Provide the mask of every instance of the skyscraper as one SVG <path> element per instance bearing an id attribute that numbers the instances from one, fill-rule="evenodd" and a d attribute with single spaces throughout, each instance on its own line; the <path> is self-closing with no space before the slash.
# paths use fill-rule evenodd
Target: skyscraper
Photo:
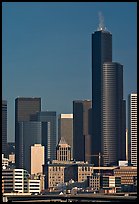
<path id="1" fill-rule="evenodd" d="M 30 98 L 20 97 L 15 99 L 15 146 L 16 162 L 16 168 L 20 167 L 19 166 L 20 157 L 19 156 L 19 150 L 20 152 L 19 143 L 20 139 L 19 132 L 19 122 L 31 121 L 30 120 L 30 116 L 31 114 L 35 114 L 36 112 L 41 111 L 41 98 Z"/>
<path id="2" fill-rule="evenodd" d="M 137 166 L 137 93 L 132 93 L 130 94 L 129 95 L 128 107 L 129 115 L 128 119 L 129 131 L 129 135 L 131 150 L 131 164 L 134 164 L 132 165 Z"/>
<path id="3" fill-rule="evenodd" d="M 47 129 L 44 128 L 43 130 L 47 132 L 44 134 L 42 134 L 46 136 L 43 136 L 42 141 L 42 145 L 46 147 L 45 150 L 45 157 L 46 161 L 48 160 L 52 160 L 56 159 L 56 112 L 54 111 L 43 111 L 36 113 L 36 115 L 32 115 L 32 117 L 35 121 L 46 122 L 47 122 Z"/>
<path id="4" fill-rule="evenodd" d="M 125 115 L 125 102 L 123 99 L 123 67 L 118 63 L 112 61 L 112 34 L 104 28 L 100 28 L 99 30 L 92 34 L 92 99 L 93 103 L 92 108 L 92 156 L 99 153 L 103 154 L 103 164 L 106 165 L 117 162 L 120 159 L 125 159 Z M 95 161 L 95 157 L 92 157 L 92 159 L 97 166 L 98 164 L 98 157 Z M 122 150 L 123 151 L 119 152 L 119 145 L 122 146 Z"/>
<path id="5" fill-rule="evenodd" d="M 92 101 L 90 100 L 75 100 L 77 101 L 73 101 L 73 159 L 81 161 L 89 161 L 90 163 L 91 147 L 91 137 L 89 133 L 89 130 L 90 110 L 92 106 Z"/>
<path id="6" fill-rule="evenodd" d="M 35 144 L 42 144 L 42 140 L 43 128 L 42 123 L 37 121 L 23 121 L 25 122 L 20 122 L 18 123 L 19 137 L 19 150 L 18 154 L 19 158 L 19 168 L 23 168 L 27 170 L 30 174 L 31 170 L 31 157 L 30 159 L 31 151 L 31 146 L 33 146 Z"/>
<path id="7" fill-rule="evenodd" d="M 64 138 L 68 145 L 69 144 L 71 146 L 72 152 L 73 150 L 73 114 L 60 114 L 58 118 L 58 143 L 62 137 L 63 138 Z"/>
<path id="8" fill-rule="evenodd" d="M 4 156 L 7 157 L 7 101 L 6 100 L 2 100 L 2 154 L 6 155 Z"/>

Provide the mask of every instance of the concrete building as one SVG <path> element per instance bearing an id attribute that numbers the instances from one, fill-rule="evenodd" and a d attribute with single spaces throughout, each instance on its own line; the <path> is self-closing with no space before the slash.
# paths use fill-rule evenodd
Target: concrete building
<path id="1" fill-rule="evenodd" d="M 46 164 L 44 167 L 44 173 L 46 177 L 46 184 L 45 188 L 56 188 L 57 186 L 66 182 L 68 183 L 71 179 L 76 182 L 85 182 L 83 181 L 87 180 L 87 176 L 91 176 L 93 172 L 93 165 L 88 163 L 80 162 L 69 161 L 65 162 L 61 161 L 56 161 L 56 160 L 51 163 Z"/>
<path id="2" fill-rule="evenodd" d="M 2 155 L 3 153 L 6 158 L 7 156 L 7 101 L 6 100 L 2 100 Z"/>
<path id="3" fill-rule="evenodd" d="M 87 176 L 88 188 L 89 186 L 92 190 L 96 191 L 100 190 L 100 175 L 98 174 L 93 173 L 91 176 Z"/>
<path id="4" fill-rule="evenodd" d="M 5 169 L 9 166 L 9 162 L 8 158 L 6 158 L 5 159 L 4 154 L 2 154 L 2 168 Z"/>
<path id="5" fill-rule="evenodd" d="M 75 100 L 77 101 L 73 101 L 73 159 L 75 159 L 77 161 L 88 161 L 90 164 L 91 160 L 91 137 L 89 123 L 90 125 L 91 116 L 90 112 L 92 107 L 92 103 L 91 100 Z"/>
<path id="6" fill-rule="evenodd" d="M 93 100 L 92 110 L 92 155 L 97 155 L 99 152 L 103 154 L 103 165 L 107 166 L 111 164 L 117 163 L 118 160 L 125 160 L 125 116 L 126 112 L 125 111 L 125 100 L 123 100 L 123 67 L 120 63 L 112 62 L 112 34 L 104 28 L 100 28 L 92 34 L 92 102 Z M 94 158 L 95 165 L 99 166 L 98 165 L 98 160 Z"/>
<path id="7" fill-rule="evenodd" d="M 116 193 L 121 191 L 121 177 L 119 176 L 120 177 L 116 176 L 106 176 L 104 175 L 100 177 L 100 188 L 104 190 L 108 190 L 109 189 L 114 190 L 111 192 Z"/>
<path id="8" fill-rule="evenodd" d="M 34 146 L 31 146 L 31 174 L 33 174 L 42 173 L 43 172 L 43 168 L 42 164 L 43 166 L 45 161 L 44 155 L 45 156 L 44 148 L 45 147 L 40 144 L 34 144 Z"/>
<path id="9" fill-rule="evenodd" d="M 16 192 L 24 193 L 28 192 L 27 184 L 28 180 L 28 172 L 26 170 L 22 169 L 3 169 L 2 171 L 2 175 L 4 182 L 4 193 L 9 193 L 17 191 Z"/>
<path id="10" fill-rule="evenodd" d="M 62 137 L 59 142 L 56 148 L 57 156 L 58 157 L 56 157 L 58 161 L 70 161 L 71 159 L 71 149 L 70 145 L 68 145 L 63 137 Z"/>
<path id="11" fill-rule="evenodd" d="M 73 158 L 73 114 L 60 114 L 58 117 L 58 143 L 62 137 L 63 138 L 64 138 L 67 143 L 67 144 L 71 146 L 71 154 Z"/>
<path id="12" fill-rule="evenodd" d="M 16 162 L 16 166 L 17 168 L 21 166 L 20 163 L 21 165 L 20 159 L 21 161 L 21 150 L 22 152 L 21 144 L 21 140 L 20 136 L 22 136 L 22 134 L 19 134 L 19 124 L 20 122 L 20 127 L 22 122 L 26 122 L 30 121 L 31 114 L 35 114 L 36 112 L 41 111 L 41 98 L 37 98 L 33 97 L 34 98 L 23 97 L 19 97 L 15 99 L 15 150 Z M 36 141 L 35 143 L 37 143 Z"/>
<path id="13" fill-rule="evenodd" d="M 119 167 L 118 166 L 115 170 L 114 168 L 114 176 L 118 176 L 119 177 L 120 175 L 121 179 L 121 184 L 124 185 L 134 185 L 134 177 L 137 176 L 137 167 L 129 166 L 123 166 Z"/>
<path id="14" fill-rule="evenodd" d="M 35 194 L 39 194 L 41 191 L 40 184 L 40 180 L 36 179 L 28 179 L 28 193 Z"/>
<path id="15" fill-rule="evenodd" d="M 137 93 L 132 93 L 130 94 L 129 95 L 129 105 L 128 103 L 129 107 L 128 106 L 129 110 L 129 115 L 128 119 L 129 127 L 128 126 L 129 130 L 129 140 L 131 148 L 131 164 L 134 164 L 132 165 L 137 166 Z"/>

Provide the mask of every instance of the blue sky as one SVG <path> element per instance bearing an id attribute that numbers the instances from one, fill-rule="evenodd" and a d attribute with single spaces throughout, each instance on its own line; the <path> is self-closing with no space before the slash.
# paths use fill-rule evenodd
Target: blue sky
<path id="1" fill-rule="evenodd" d="M 10 2 L 3 2 L 2 5 L 2 98 L 8 101 L 8 141 L 14 141 L 14 123 L 15 117 L 14 113 L 15 109 L 14 106 L 15 98 L 19 96 L 30 97 L 42 97 L 42 110 L 52 110 L 57 112 L 57 114 L 64 113 L 72 113 L 73 109 L 72 104 L 73 100 L 82 99 L 91 99 L 91 94 L 92 90 L 91 86 L 92 82 L 91 71 L 91 34 L 98 29 L 99 21 L 98 13 L 102 12 L 105 25 L 112 34 L 113 50 L 113 61 L 118 62 L 124 65 L 124 99 L 127 99 L 129 93 L 136 91 L 137 87 L 137 3 L 126 2 L 112 3 L 106 2 L 102 3 L 86 2 L 39 2 Z"/>

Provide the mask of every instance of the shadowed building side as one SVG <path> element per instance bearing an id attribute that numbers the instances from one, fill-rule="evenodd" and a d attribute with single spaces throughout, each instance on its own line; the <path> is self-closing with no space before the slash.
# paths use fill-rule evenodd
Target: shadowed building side
<path id="1" fill-rule="evenodd" d="M 90 120 L 89 116 L 90 116 L 89 112 L 92 106 L 92 101 L 90 100 L 75 100 L 77 101 L 73 101 L 73 159 L 77 160 L 78 161 L 84 161 L 89 160 L 87 161 L 91 162 L 91 158 L 87 155 L 91 155 L 91 136 L 88 134 L 90 133 L 89 126 L 90 122 L 88 121 Z"/>

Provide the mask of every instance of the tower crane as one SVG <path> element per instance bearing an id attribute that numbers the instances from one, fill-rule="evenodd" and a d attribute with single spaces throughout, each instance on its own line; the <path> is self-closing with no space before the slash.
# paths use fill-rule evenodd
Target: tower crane
<path id="1" fill-rule="evenodd" d="M 88 155 L 86 156 L 98 157 L 99 165 L 99 176 L 100 174 L 100 165 L 101 157 L 103 157 L 103 154 L 99 152 L 98 154 Z"/>

